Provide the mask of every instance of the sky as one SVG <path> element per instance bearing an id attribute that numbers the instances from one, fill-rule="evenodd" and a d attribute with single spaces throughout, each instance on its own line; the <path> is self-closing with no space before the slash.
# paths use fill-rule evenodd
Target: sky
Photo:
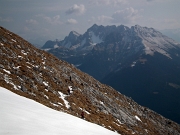
<path id="1" fill-rule="evenodd" d="M 1 107 L 0 116 L 0 134 L 3 135 L 37 135 L 41 134 L 46 135 L 96 135 L 118 135 L 118 134 L 114 132 L 100 126 L 96 124 L 91 123 L 76 117 L 68 114 L 51 109 L 38 103 L 34 101 L 21 96 L 17 95 L 2 87 L 0 87 L 0 109 Z"/>
<path id="2" fill-rule="evenodd" d="M 47 40 L 56 40 L 54 39 L 62 40 L 73 30 L 81 34 L 83 34 L 89 28 L 94 24 L 107 26 L 108 25 L 124 25 L 129 27 L 133 26 L 137 24 L 141 26 L 151 27 L 158 30 L 171 29 L 176 29 L 180 28 L 180 0 L 50 0 L 52 1 L 46 0 L 0 0 L 0 26 L 4 27 L 13 32 L 19 35 L 32 43 L 37 44 L 43 45 Z"/>

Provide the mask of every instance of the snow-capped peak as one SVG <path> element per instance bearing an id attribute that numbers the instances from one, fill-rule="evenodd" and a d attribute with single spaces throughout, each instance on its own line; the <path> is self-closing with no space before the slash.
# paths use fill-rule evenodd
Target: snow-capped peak
<path id="1" fill-rule="evenodd" d="M 144 49 L 145 53 L 147 54 L 154 55 L 154 52 L 157 52 L 162 54 L 168 57 L 169 58 L 171 58 L 171 56 L 168 51 L 170 49 L 178 47 L 180 48 L 180 45 L 176 42 L 170 38 L 169 38 L 158 31 L 156 31 L 156 30 L 152 28 L 142 27 L 138 25 L 134 25 L 136 26 L 132 27 L 137 34 L 142 40 L 142 42 L 145 48 Z"/>

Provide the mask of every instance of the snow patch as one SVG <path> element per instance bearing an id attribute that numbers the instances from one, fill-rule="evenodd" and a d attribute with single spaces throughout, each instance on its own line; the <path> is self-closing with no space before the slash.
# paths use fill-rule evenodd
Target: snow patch
<path id="1" fill-rule="evenodd" d="M 21 54 L 22 52 L 25 56 L 26 55 L 28 54 L 23 50 L 21 50 Z"/>
<path id="2" fill-rule="evenodd" d="M 62 100 L 63 100 L 66 107 L 66 108 L 70 108 L 69 102 L 66 100 L 65 101 L 65 97 L 68 96 L 62 93 L 63 92 L 58 92 L 60 95 Z"/>
<path id="3" fill-rule="evenodd" d="M 56 43 L 54 46 L 54 48 L 58 48 L 59 47 Z"/>
<path id="4" fill-rule="evenodd" d="M 46 86 L 50 86 L 48 84 L 48 82 L 44 82 L 42 83 Z"/>
<path id="5" fill-rule="evenodd" d="M 6 83 L 13 85 L 13 87 L 15 90 L 19 90 L 15 84 L 11 81 L 11 77 L 10 79 L 9 76 L 5 74 L 4 77 L 4 81 L 5 79 Z"/>
<path id="6" fill-rule="evenodd" d="M 76 64 L 75 67 L 78 67 L 82 65 L 83 64 Z"/>
<path id="7" fill-rule="evenodd" d="M 117 120 L 119 124 L 125 124 L 123 123 L 122 123 L 118 118 Z"/>
<path id="8" fill-rule="evenodd" d="M 93 31 L 92 31 L 90 32 L 89 33 L 91 37 L 91 39 L 93 43 L 93 45 L 95 45 L 102 42 L 102 40 L 99 36 L 99 34 L 97 37 Z"/>
<path id="9" fill-rule="evenodd" d="M 20 48 L 22 47 L 20 45 L 16 45 Z"/>
<path id="10" fill-rule="evenodd" d="M 43 96 L 47 99 L 48 99 L 50 98 L 46 95 Z"/>
<path id="11" fill-rule="evenodd" d="M 10 39 L 14 42 L 16 42 L 16 40 L 12 39 Z"/>
<path id="12" fill-rule="evenodd" d="M 11 74 L 11 72 L 5 69 L 2 70 L 9 74 Z"/>
<path id="13" fill-rule="evenodd" d="M 69 90 L 72 91 L 72 86 L 68 86 Z"/>
<path id="14" fill-rule="evenodd" d="M 87 114 L 91 114 L 89 112 L 85 110 L 80 107 L 78 108 L 83 111 Z"/>
<path id="15" fill-rule="evenodd" d="M 58 107 L 60 106 L 54 103 L 50 103 L 54 106 Z"/>
<path id="16" fill-rule="evenodd" d="M 142 122 L 140 118 L 137 116 L 134 117 L 137 119 L 137 120 Z"/>
<path id="17" fill-rule="evenodd" d="M 103 105 L 104 104 L 101 100 L 100 103 L 101 104 Z"/>
<path id="18" fill-rule="evenodd" d="M 136 64 L 136 62 L 133 62 L 131 65 L 131 67 L 134 67 Z"/>
<path id="19" fill-rule="evenodd" d="M 24 58 L 22 56 L 18 55 L 18 58 Z"/>
<path id="20" fill-rule="evenodd" d="M 17 67 L 13 67 L 14 69 L 18 69 L 22 66 L 18 66 Z"/>
<path id="21" fill-rule="evenodd" d="M 48 89 L 46 89 L 44 90 L 48 92 Z"/>

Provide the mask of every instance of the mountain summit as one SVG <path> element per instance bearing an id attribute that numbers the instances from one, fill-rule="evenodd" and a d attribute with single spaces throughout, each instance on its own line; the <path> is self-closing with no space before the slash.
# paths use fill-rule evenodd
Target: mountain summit
<path id="1" fill-rule="evenodd" d="M 82 72 L 73 66 L 64 61 L 58 59 L 52 55 L 44 51 L 37 49 L 20 37 L 1 27 L 0 28 L 0 55 L 1 59 L 0 64 L 0 86 L 10 90 L 18 94 L 34 100 L 44 105 L 56 110 L 65 112 L 78 117 L 84 117 L 88 121 L 102 126 L 108 129 L 123 135 L 138 134 L 157 134 L 180 134 L 180 126 L 176 123 L 160 115 L 149 109 L 139 105 L 131 99 L 121 94 L 109 86 L 103 84 L 87 74 Z M 81 115 L 83 111 L 84 115 Z M 7 118 L 8 116 L 2 116 Z"/>
<path id="2" fill-rule="evenodd" d="M 59 58 L 71 63 L 81 70 L 91 75 L 100 81 L 111 86 L 120 92 L 130 97 L 140 104 L 144 106 L 148 107 L 156 111 L 166 117 L 180 123 L 180 102 L 179 98 L 180 94 L 180 78 L 179 80 L 180 72 L 180 44 L 156 30 L 152 28 L 142 27 L 138 25 L 133 26 L 130 28 L 123 25 L 117 26 L 103 26 L 93 25 L 82 35 L 78 37 L 75 44 L 71 44 L 71 48 L 67 48 L 60 43 L 58 48 L 52 49 L 48 51 L 53 54 Z"/>
<path id="3" fill-rule="evenodd" d="M 144 50 L 146 54 L 148 54 L 152 55 L 156 52 L 157 52 L 166 56 L 170 58 L 171 58 L 171 57 L 168 51 L 170 51 L 172 49 L 178 49 L 180 48 L 180 44 L 171 39 L 159 32 L 152 28 L 142 27 L 137 25 L 133 27 L 132 26 L 133 31 L 137 33 L 136 34 L 142 39 L 142 42 L 144 46 Z"/>
<path id="4" fill-rule="evenodd" d="M 82 35 L 74 31 L 71 31 L 67 37 L 66 36 L 64 40 L 58 42 L 58 45 L 58 46 L 67 48 L 72 50 L 92 50 L 95 45 L 103 43 L 106 44 L 113 43 L 117 43 L 122 46 L 122 45 L 128 49 L 132 47 L 136 48 L 136 50 L 140 48 L 144 50 L 144 53 L 152 55 L 156 52 L 163 54 L 170 58 L 168 51 L 168 49 L 170 49 L 180 47 L 180 44 L 169 38 L 158 31 L 152 28 L 142 27 L 138 25 L 133 26 L 130 28 L 123 25 L 118 26 L 112 25 L 114 26 L 99 26 L 95 24 L 91 27 Z M 47 46 L 48 42 L 41 48 L 45 49 L 54 49 L 52 46 L 57 44 L 55 41 L 50 44 L 52 45 Z"/>

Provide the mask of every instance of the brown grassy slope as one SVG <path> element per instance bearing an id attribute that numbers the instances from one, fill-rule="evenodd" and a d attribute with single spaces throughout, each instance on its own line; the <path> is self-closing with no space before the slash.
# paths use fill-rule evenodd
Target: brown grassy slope
<path id="1" fill-rule="evenodd" d="M 51 108 L 71 114 L 80 118 L 82 110 L 85 112 L 85 118 L 86 120 L 100 125 L 124 135 L 137 134 L 148 134 L 152 135 L 165 134 L 180 134 L 180 126 L 172 121 L 167 119 L 145 107 L 140 106 L 131 99 L 119 93 L 110 87 L 102 84 L 87 74 L 80 71 L 72 65 L 58 59 L 52 55 L 44 51 L 38 49 L 34 47 L 29 43 L 17 35 L 1 27 L 0 28 L 0 86 L 4 87 L 18 94 L 34 100 Z M 72 86 L 74 92 L 68 95 L 68 86 Z M 64 101 L 65 99 L 70 107 L 68 108 Z"/>

